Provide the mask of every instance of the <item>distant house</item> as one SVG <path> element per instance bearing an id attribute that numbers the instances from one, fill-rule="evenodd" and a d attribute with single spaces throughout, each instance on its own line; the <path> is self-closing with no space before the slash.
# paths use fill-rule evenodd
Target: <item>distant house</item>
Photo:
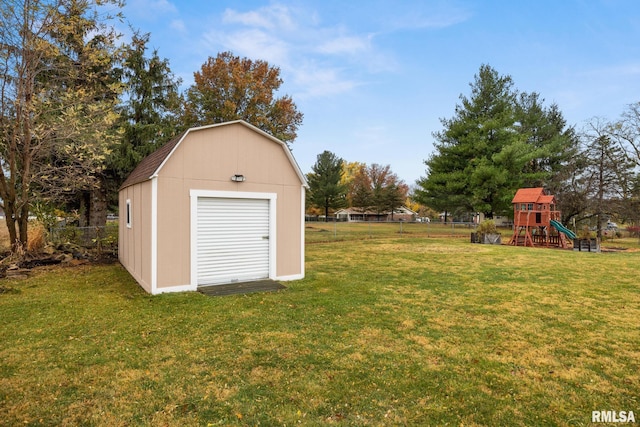
<path id="1" fill-rule="evenodd" d="M 512 220 L 507 216 L 496 215 L 492 218 L 497 227 L 507 227 L 512 225 Z M 484 213 L 476 213 L 473 218 L 473 222 L 476 224 L 480 224 L 486 219 Z"/>
<path id="2" fill-rule="evenodd" d="M 368 210 L 366 211 L 362 211 L 356 208 L 347 208 L 336 211 L 335 215 L 338 220 L 350 222 L 369 221 L 377 221 L 381 222 L 392 221 L 415 221 L 418 215 L 419 214 L 404 206 L 394 209 L 393 213 L 389 212 L 390 211 L 380 213 Z"/>

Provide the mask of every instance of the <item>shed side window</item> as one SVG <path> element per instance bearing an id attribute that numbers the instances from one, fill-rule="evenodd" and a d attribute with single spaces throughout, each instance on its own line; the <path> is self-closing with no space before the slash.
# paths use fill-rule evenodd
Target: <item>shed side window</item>
<path id="1" fill-rule="evenodd" d="M 127 228 L 131 228 L 132 226 L 131 207 L 131 201 L 132 200 L 128 199 L 126 201 L 126 224 Z"/>

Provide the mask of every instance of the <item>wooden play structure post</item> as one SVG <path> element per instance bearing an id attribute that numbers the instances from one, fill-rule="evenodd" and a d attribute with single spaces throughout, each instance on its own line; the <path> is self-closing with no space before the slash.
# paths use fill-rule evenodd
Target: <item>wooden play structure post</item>
<path id="1" fill-rule="evenodd" d="M 538 246 L 567 248 L 567 237 L 574 239 L 576 235 L 561 224 L 561 212 L 557 210 L 555 196 L 547 194 L 543 188 L 521 188 L 516 193 L 512 201 L 514 212 L 514 233 L 508 244 L 518 246 Z"/>

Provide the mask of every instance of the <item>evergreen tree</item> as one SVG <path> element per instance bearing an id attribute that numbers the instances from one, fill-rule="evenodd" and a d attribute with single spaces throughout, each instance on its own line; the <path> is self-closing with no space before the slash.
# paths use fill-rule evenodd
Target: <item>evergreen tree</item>
<path id="1" fill-rule="evenodd" d="M 119 108 L 122 133 L 122 140 L 117 150 L 113 152 L 109 160 L 110 165 L 109 174 L 118 187 L 143 158 L 160 147 L 183 129 L 179 126 L 182 113 L 182 98 L 179 92 L 180 79 L 175 77 L 171 71 L 168 60 L 159 58 L 157 50 L 153 51 L 149 58 L 146 54 L 150 35 L 135 32 L 130 45 L 126 47 L 123 63 L 123 77 L 125 88 L 123 95 L 123 101 Z"/>
<path id="2" fill-rule="evenodd" d="M 437 153 L 425 162 L 428 169 L 428 176 L 419 182 L 423 188 L 421 194 L 425 204 L 436 199 L 441 195 L 447 195 L 444 203 L 464 206 L 471 211 L 482 211 L 487 218 L 491 218 L 494 212 L 500 213 L 507 210 L 510 205 L 509 195 L 511 188 L 505 185 L 510 178 L 509 173 L 494 162 L 494 157 L 502 152 L 507 147 L 518 141 L 519 137 L 514 128 L 514 105 L 515 95 L 512 88 L 513 84 L 511 77 L 501 76 L 488 65 L 482 65 L 471 87 L 471 94 L 469 98 L 461 95 L 461 105 L 456 106 L 455 116 L 451 119 L 441 119 L 445 130 L 433 134 L 437 141 L 435 145 Z M 502 155 L 502 164 L 510 164 L 519 153 L 516 149 Z"/>
<path id="3" fill-rule="evenodd" d="M 523 136 L 531 154 L 522 171 L 523 177 L 523 187 L 545 187 L 553 194 L 557 194 L 561 189 L 568 178 L 566 165 L 577 155 L 579 143 L 578 138 L 573 127 L 567 127 L 566 122 L 556 103 L 547 108 L 544 107 L 538 93 L 529 94 L 524 93 L 519 96 L 515 108 L 516 129 Z"/>
<path id="4" fill-rule="evenodd" d="M 557 107 L 544 108 L 537 93 L 517 95 L 510 76 L 501 76 L 488 65 L 482 65 L 471 86 L 470 98 L 461 95 L 461 104 L 456 106 L 455 115 L 452 119 L 441 119 L 444 130 L 434 134 L 436 151 L 426 162 L 427 176 L 417 181 L 416 199 L 420 202 L 439 210 L 450 211 L 462 208 L 467 211 L 484 213 L 485 217 L 490 218 L 495 214 L 511 213 L 511 201 L 517 188 L 534 186 L 559 187 L 560 182 L 557 177 L 561 175 L 564 163 L 570 159 L 577 143 L 572 129 L 565 129 L 565 122 Z"/>
<path id="5" fill-rule="evenodd" d="M 342 183 L 343 160 L 330 151 L 325 151 L 318 155 L 316 163 L 312 167 L 312 171 L 307 176 L 309 186 L 309 190 L 307 194 L 307 199 L 310 204 L 324 209 L 325 215 L 325 220 L 329 215 L 330 209 L 338 209 L 346 206 L 346 185 Z"/>

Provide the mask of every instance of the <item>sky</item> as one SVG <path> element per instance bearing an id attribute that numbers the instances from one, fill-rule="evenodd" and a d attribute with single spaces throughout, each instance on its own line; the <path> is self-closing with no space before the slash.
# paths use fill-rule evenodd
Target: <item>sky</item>
<path id="1" fill-rule="evenodd" d="M 501 75 L 510 75 L 517 91 L 540 94 L 547 106 L 556 103 L 569 124 L 579 129 L 594 117 L 616 121 L 630 103 L 640 102 L 640 0 L 539 0 L 535 1 L 499 0 L 292 0 L 272 1 L 244 0 L 128 0 L 123 12 L 127 20 L 120 30 L 130 36 L 130 27 L 151 34 L 149 46 L 169 61 L 173 73 L 182 79 L 183 90 L 193 84 L 193 75 L 209 57 L 225 51 L 280 67 L 283 82 L 278 95 L 289 95 L 305 117 L 291 148 L 303 173 L 309 173 L 319 154 L 327 149 L 348 162 L 388 165 L 409 186 L 426 173 L 424 162 L 434 151 L 434 133 L 443 130 L 441 119 L 452 119 L 461 96 L 467 96 L 481 65 L 488 64 Z"/>

